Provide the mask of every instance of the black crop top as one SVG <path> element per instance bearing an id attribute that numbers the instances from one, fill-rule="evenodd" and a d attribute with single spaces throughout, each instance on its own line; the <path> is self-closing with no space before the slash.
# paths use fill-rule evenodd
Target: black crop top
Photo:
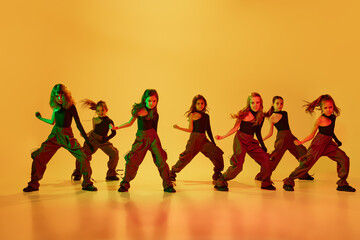
<path id="1" fill-rule="evenodd" d="M 96 124 L 95 124 L 94 128 L 94 132 L 99 135 L 105 137 L 106 142 L 107 141 L 114 137 L 116 135 L 116 131 L 115 130 L 111 130 L 111 134 L 108 136 L 107 136 L 109 129 L 109 125 L 112 124 L 114 125 L 114 122 L 107 116 L 103 117 L 100 117 L 101 121 L 100 123 Z"/>
<path id="2" fill-rule="evenodd" d="M 288 120 L 288 115 L 286 111 L 277 111 L 279 112 L 274 112 L 274 113 L 283 115 L 282 116 L 282 118 L 276 123 L 274 125 L 278 131 L 285 130 L 290 130 Z"/>
<path id="3" fill-rule="evenodd" d="M 335 115 L 327 116 L 323 114 L 322 116 L 323 116 L 331 120 L 331 124 L 325 127 L 319 126 L 319 133 L 329 136 L 333 136 L 334 134 L 335 123 L 336 117 Z"/>
<path id="4" fill-rule="evenodd" d="M 254 125 L 254 122 L 256 118 L 257 112 L 252 111 L 250 110 L 254 117 L 254 120 L 249 122 L 250 121 L 241 121 L 239 131 L 253 136 L 254 134 L 255 133 L 258 140 L 261 146 L 264 150 L 266 153 L 266 148 L 262 138 L 261 131 L 262 126 L 264 121 L 263 121 L 258 125 Z"/>
<path id="5" fill-rule="evenodd" d="M 137 116 L 138 131 L 139 130 L 144 130 L 155 129 L 153 130 L 157 131 L 157 129 L 159 117 L 158 113 L 155 113 L 153 119 L 148 119 L 147 116 Z"/>
<path id="6" fill-rule="evenodd" d="M 87 136 L 80 121 L 77 110 L 74 104 L 68 109 L 66 109 L 62 107 L 57 111 L 55 113 L 55 126 L 64 128 L 67 127 L 71 127 L 72 119 L 73 117 L 74 119 L 78 129 L 83 137 L 84 137 L 85 141 L 89 141 L 88 140 Z"/>
<path id="7" fill-rule="evenodd" d="M 75 114 L 78 115 L 76 109 L 77 108 L 73 105 L 68 109 L 66 109 L 62 107 L 57 111 L 55 113 L 55 126 L 64 128 L 65 127 L 71 127 L 72 119 Z"/>
<path id="8" fill-rule="evenodd" d="M 254 125 L 254 123 L 252 120 L 251 122 L 247 121 L 241 121 L 240 127 L 239 131 L 240 131 L 247 134 L 251 135 L 255 135 L 254 134 L 259 126 L 260 125 Z"/>
<path id="9" fill-rule="evenodd" d="M 210 123 L 210 119 L 208 114 L 199 112 L 202 116 L 200 119 L 193 121 L 193 132 L 201 133 L 205 133 L 205 131 L 207 132 L 209 139 L 210 137 L 211 142 L 215 143 L 212 133 Z"/>
<path id="10" fill-rule="evenodd" d="M 254 135 L 255 132 L 261 130 L 263 124 L 263 120 L 260 124 L 261 125 L 254 125 L 254 122 L 256 118 L 257 114 L 257 112 L 251 111 L 250 109 L 250 111 L 254 117 L 254 120 L 250 121 L 241 121 L 239 132 L 240 131 L 250 135 Z"/>

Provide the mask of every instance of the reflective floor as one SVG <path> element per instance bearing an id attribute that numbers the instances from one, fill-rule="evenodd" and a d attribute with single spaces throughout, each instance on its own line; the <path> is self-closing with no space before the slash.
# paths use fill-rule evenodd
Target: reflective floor
<path id="1" fill-rule="evenodd" d="M 2 192 L 0 204 L 0 231 L 2 239 L 119 239 L 139 240 L 150 239 L 156 240 L 175 239 L 280 239 L 360 239 L 360 200 L 359 193 L 337 192 L 334 176 L 319 176 L 313 181 L 297 181 L 295 192 L 284 192 L 281 180 L 274 180 L 277 191 L 260 190 L 260 183 L 253 180 L 236 179 L 229 184 L 230 192 L 214 192 L 211 181 L 193 181 L 179 178 L 176 188 L 177 194 L 166 193 L 162 191 L 160 179 L 149 179 L 139 176 L 134 181 L 128 193 L 117 193 L 118 182 L 97 181 L 98 192 L 82 192 L 80 182 L 62 181 L 43 179 L 40 191 L 31 193 L 23 193 L 20 186 L 12 187 Z M 352 178 L 352 186 L 360 186 L 360 178 Z"/>

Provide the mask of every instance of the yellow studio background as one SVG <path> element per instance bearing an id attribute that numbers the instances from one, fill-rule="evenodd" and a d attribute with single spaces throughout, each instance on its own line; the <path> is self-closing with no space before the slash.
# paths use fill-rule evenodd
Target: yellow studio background
<path id="1" fill-rule="evenodd" d="M 193 96 L 200 93 L 208 100 L 213 134 L 225 134 L 235 123 L 229 116 L 245 106 L 246 97 L 254 90 L 262 95 L 266 111 L 270 106 L 273 95 L 281 95 L 285 101 L 284 110 L 288 111 L 291 130 L 301 140 L 310 133 L 318 112 L 313 116 L 304 113 L 303 100 L 312 101 L 322 94 L 329 93 L 342 110 L 336 124 L 335 133 L 343 143 L 342 148 L 350 158 L 351 164 L 349 180 L 359 177 L 360 157 L 358 145 L 359 129 L 357 122 L 360 117 L 357 105 L 359 90 L 359 1 L 258 1 L 254 0 L 224 1 L 167 1 L 13 1 L 0 2 L 0 61 L 2 114 L 1 119 L 1 184 L 12 184 L 16 192 L 25 187 L 30 178 L 31 162 L 30 153 L 45 141 L 52 127 L 36 119 L 34 113 L 39 110 L 44 117 L 50 117 L 49 97 L 52 87 L 58 83 L 64 83 L 71 91 L 77 102 L 84 98 L 107 101 L 109 109 L 108 115 L 118 125 L 129 120 L 132 103 L 139 102 L 145 88 L 156 88 L 160 96 L 158 108 L 160 116 L 158 131 L 163 146 L 168 154 L 168 164 L 172 167 L 185 147 L 189 134 L 173 129 L 173 123 L 185 127 L 187 123 L 184 113 L 189 109 Z M 74 167 L 74 158 L 62 148 L 50 162 L 41 184 L 46 184 L 46 179 L 69 179 Z M 210 180 L 213 165 L 200 153 L 178 176 L 184 179 L 195 180 Z M 112 142 L 120 151 L 119 168 L 124 168 L 123 155 L 129 151 L 135 138 L 136 123 L 131 128 L 119 130 Z M 138 181 L 153 181 L 161 188 L 161 180 L 149 153 L 140 168 L 132 186 Z M 105 178 L 107 157 L 100 150 L 92 157 L 93 179 L 101 180 Z M 272 177 L 280 181 L 297 166 L 297 161 L 287 152 Z M 310 172 L 319 176 L 327 174 L 337 180 L 335 162 L 322 157 Z M 247 156 L 243 171 L 235 180 L 254 177 L 260 167 Z M 233 136 L 216 143 L 224 151 L 225 169 L 229 166 Z M 78 105 L 79 114 L 86 131 L 91 131 L 91 122 L 94 112 L 82 108 Z M 273 136 L 265 142 L 268 150 L 272 152 L 276 131 Z M 79 141 L 83 141 L 73 121 L 73 130 Z M 263 137 L 268 132 L 268 126 L 265 122 L 263 129 Z"/>

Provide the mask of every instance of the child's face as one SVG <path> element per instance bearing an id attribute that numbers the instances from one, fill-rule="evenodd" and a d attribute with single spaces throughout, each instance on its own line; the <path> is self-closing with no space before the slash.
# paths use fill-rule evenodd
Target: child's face
<path id="1" fill-rule="evenodd" d="M 145 103 L 146 103 L 146 107 L 149 109 L 152 109 L 156 107 L 157 103 L 157 98 L 154 96 L 148 96 L 150 97 L 146 98 Z"/>
<path id="2" fill-rule="evenodd" d="M 205 103 L 203 99 L 199 99 L 196 101 L 196 105 L 194 106 L 196 106 L 196 110 L 198 111 L 202 111 L 204 109 L 205 105 Z"/>
<path id="3" fill-rule="evenodd" d="M 105 117 L 107 113 L 107 110 L 101 106 L 97 106 L 96 108 L 96 112 L 99 117 Z"/>
<path id="4" fill-rule="evenodd" d="M 252 111 L 256 112 L 260 109 L 261 105 L 261 98 L 259 97 L 252 97 L 250 101 L 250 107 Z"/>
<path id="5" fill-rule="evenodd" d="M 325 114 L 327 116 L 331 116 L 334 110 L 333 102 L 331 101 L 324 101 L 323 103 L 322 101 L 321 108 L 321 109 L 324 115 Z"/>
<path id="6" fill-rule="evenodd" d="M 65 102 L 65 98 L 64 94 L 60 93 L 62 94 L 56 94 L 55 96 L 56 102 L 60 105 L 61 105 Z"/>
<path id="7" fill-rule="evenodd" d="M 277 111 L 281 111 L 283 108 L 283 100 L 281 99 L 276 99 L 274 103 L 273 104 L 274 110 Z"/>

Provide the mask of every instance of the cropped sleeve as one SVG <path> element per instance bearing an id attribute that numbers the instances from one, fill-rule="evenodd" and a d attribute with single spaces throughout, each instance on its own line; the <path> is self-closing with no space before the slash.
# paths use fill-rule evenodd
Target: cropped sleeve
<path id="1" fill-rule="evenodd" d="M 255 132 L 257 139 L 259 142 L 262 149 L 266 152 L 267 152 L 267 149 L 264 143 L 262 136 L 261 131 L 263 125 L 263 121 L 257 128 Z"/>
<path id="2" fill-rule="evenodd" d="M 212 141 L 215 145 L 215 143 L 212 132 L 210 123 L 210 119 L 209 115 L 206 115 L 207 119 L 207 126 L 206 131 L 208 135 L 209 139 L 210 137 L 211 143 Z"/>
<path id="3" fill-rule="evenodd" d="M 116 131 L 111 129 L 111 134 L 104 139 L 107 141 L 108 141 L 114 137 L 116 135 Z M 113 121 L 111 119 L 110 122 L 112 125 L 115 125 Z"/>
<path id="4" fill-rule="evenodd" d="M 85 140 L 87 142 L 89 142 L 89 140 L 85 131 L 80 121 L 77 110 L 75 106 L 76 105 L 73 105 L 70 110 L 71 110 L 71 112 L 75 121 L 76 125 L 82 136 Z"/>

